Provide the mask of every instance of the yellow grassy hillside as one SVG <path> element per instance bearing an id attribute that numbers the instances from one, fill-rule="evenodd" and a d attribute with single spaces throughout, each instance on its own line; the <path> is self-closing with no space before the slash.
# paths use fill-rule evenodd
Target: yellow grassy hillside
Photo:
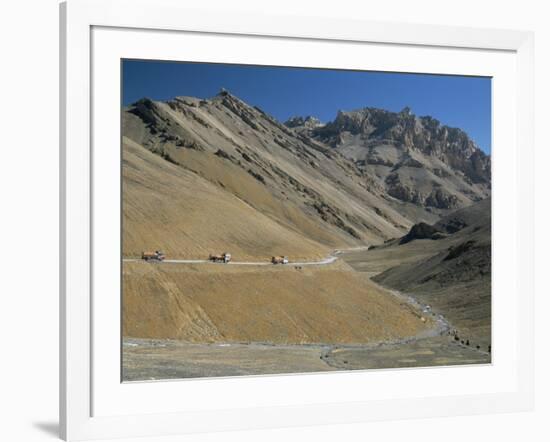
<path id="1" fill-rule="evenodd" d="M 422 322 L 417 312 L 413 312 L 410 307 L 371 283 L 365 276 L 351 270 L 341 262 L 329 266 L 309 267 L 296 270 L 292 266 L 252 268 L 211 264 L 192 265 L 164 264 L 160 265 L 132 262 L 124 264 L 123 334 L 128 337 L 181 339 L 190 342 L 268 342 L 286 344 L 313 343 L 360 343 L 396 339 L 416 334 L 432 324 Z"/>

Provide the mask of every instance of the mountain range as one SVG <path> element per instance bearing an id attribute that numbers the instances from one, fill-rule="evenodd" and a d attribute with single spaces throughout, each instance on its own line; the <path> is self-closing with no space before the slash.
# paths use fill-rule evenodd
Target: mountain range
<path id="1" fill-rule="evenodd" d="M 338 112 L 334 120 L 323 124 L 314 117 L 294 117 L 282 123 L 261 109 L 250 105 L 227 91 L 223 90 L 213 98 L 177 97 L 163 102 L 144 98 L 122 110 L 124 184 L 123 219 L 124 225 L 123 250 L 124 256 L 135 256 L 145 249 L 163 248 L 173 256 L 203 256 L 214 248 L 229 247 L 242 257 L 263 257 L 279 254 L 308 258 L 324 256 L 330 249 L 380 243 L 405 235 L 418 222 L 433 224 L 454 211 L 489 197 L 491 192 L 491 160 L 463 130 L 446 126 L 430 116 L 415 116 L 408 107 L 399 112 L 370 108 Z"/>

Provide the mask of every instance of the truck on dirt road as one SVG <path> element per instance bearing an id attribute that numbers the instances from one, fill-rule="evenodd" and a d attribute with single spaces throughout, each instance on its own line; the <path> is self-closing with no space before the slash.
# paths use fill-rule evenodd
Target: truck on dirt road
<path id="1" fill-rule="evenodd" d="M 208 260 L 214 262 L 229 263 L 231 260 L 231 254 L 226 252 L 219 255 L 214 255 L 210 254 Z"/>
<path id="2" fill-rule="evenodd" d="M 142 252 L 141 259 L 147 261 L 155 261 L 160 262 L 164 260 L 165 259 L 165 255 L 162 251 L 156 250 L 158 251 L 150 252 Z"/>
<path id="3" fill-rule="evenodd" d="M 289 260 L 288 261 L 288 257 L 284 256 L 273 256 L 271 260 L 272 264 L 288 264 Z"/>

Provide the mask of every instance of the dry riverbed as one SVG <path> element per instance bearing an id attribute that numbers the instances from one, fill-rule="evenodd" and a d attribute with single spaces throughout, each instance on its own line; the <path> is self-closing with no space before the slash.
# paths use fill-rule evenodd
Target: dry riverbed
<path id="1" fill-rule="evenodd" d="M 123 346 L 123 381 L 139 381 L 169 379 L 298 373 L 369 369 L 460 365 L 490 363 L 490 358 L 488 354 L 457 343 L 448 337 L 443 336 L 402 343 L 370 345 L 345 345 L 341 346 L 321 345 L 279 345 L 257 344 L 190 344 L 179 341 L 157 340 L 125 339 Z"/>

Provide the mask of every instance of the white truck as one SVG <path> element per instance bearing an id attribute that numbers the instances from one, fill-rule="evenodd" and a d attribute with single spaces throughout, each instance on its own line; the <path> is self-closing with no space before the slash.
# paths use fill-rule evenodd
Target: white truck
<path id="1" fill-rule="evenodd" d="M 231 261 L 231 254 L 226 252 L 219 255 L 214 255 L 210 254 L 209 256 L 209 260 L 213 262 L 217 262 L 228 263 Z"/>

